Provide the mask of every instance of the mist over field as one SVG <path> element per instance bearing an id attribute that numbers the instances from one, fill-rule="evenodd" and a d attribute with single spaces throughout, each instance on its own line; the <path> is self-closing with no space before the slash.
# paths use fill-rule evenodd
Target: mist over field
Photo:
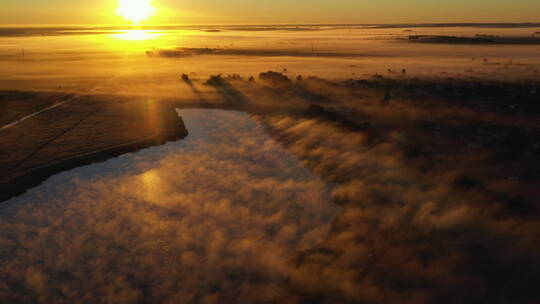
<path id="1" fill-rule="evenodd" d="M 286 68 L 288 76 L 304 75 L 335 79 L 364 78 L 377 73 L 387 75 L 389 69 L 400 75 L 404 68 L 410 77 L 475 77 L 510 80 L 538 78 L 540 45 L 417 44 L 406 41 L 410 35 L 444 35 L 473 37 L 478 34 L 523 37 L 532 36 L 540 27 L 497 28 L 481 27 L 410 27 L 385 28 L 336 26 L 244 27 L 211 27 L 169 29 L 85 29 L 76 28 L 44 29 L 4 29 L 11 32 L 0 39 L 0 55 L 4 72 L 0 76 L 0 89 L 36 89 L 50 91 L 61 87 L 63 91 L 179 97 L 177 81 L 181 73 L 195 73 L 194 78 L 205 79 L 214 74 L 239 74 L 246 78 L 268 70 L 282 71 Z M 187 48 L 189 56 L 165 56 L 178 48 Z M 203 49 L 217 49 L 214 53 Z"/>

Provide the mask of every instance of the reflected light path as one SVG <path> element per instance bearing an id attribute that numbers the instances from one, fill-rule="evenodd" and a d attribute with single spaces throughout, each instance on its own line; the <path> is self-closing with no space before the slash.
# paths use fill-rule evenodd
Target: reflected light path
<path id="1" fill-rule="evenodd" d="M 244 113 L 214 110 L 179 110 L 190 135 L 184 140 L 126 155 L 101 163 L 79 168 L 56 175 L 40 186 L 0 206 L 0 272 L 4 283 L 0 283 L 0 294 L 9 295 L 9 303 L 23 298 L 33 302 L 73 303 L 82 299 L 86 302 L 140 303 L 145 302 L 168 303 L 207 302 L 209 296 L 218 302 L 274 301 L 292 274 L 290 263 L 300 251 L 310 249 L 326 237 L 331 222 L 339 209 L 330 198 L 330 187 L 312 174 L 294 157 L 266 134 L 264 128 Z"/>
<path id="2" fill-rule="evenodd" d="M 116 39 L 128 41 L 138 41 L 153 40 L 159 38 L 163 34 L 158 32 L 150 30 L 126 30 L 125 32 L 112 34 L 110 36 Z"/>

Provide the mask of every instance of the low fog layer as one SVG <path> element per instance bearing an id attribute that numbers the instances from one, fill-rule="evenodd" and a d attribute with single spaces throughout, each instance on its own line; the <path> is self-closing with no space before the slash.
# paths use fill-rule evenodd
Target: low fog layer
<path id="1" fill-rule="evenodd" d="M 278 26 L 268 30 L 231 27 L 165 28 L 123 30 L 118 28 L 85 30 L 67 29 L 25 29 L 32 32 L 42 30 L 55 31 L 55 36 L 0 36 L 0 62 L 4 72 L 0 76 L 0 89 L 53 91 L 57 90 L 86 93 L 129 94 L 152 96 L 179 96 L 176 84 L 181 73 L 193 73 L 204 79 L 213 74 L 222 73 L 237 73 L 244 77 L 255 76 L 261 71 L 287 69 L 288 76 L 311 75 L 332 79 L 365 78 L 376 73 L 385 74 L 389 69 L 399 71 L 406 69 L 409 77 L 446 77 L 504 79 L 509 80 L 538 78 L 540 45 L 503 45 L 431 44 L 410 43 L 406 39 L 412 35 L 435 35 L 469 37 L 480 35 L 510 37 L 530 37 L 540 29 L 531 27 L 419 27 L 401 28 L 347 27 L 323 26 L 302 30 L 288 30 Z M 147 56 L 154 53 L 161 56 Z"/>
<path id="2" fill-rule="evenodd" d="M 344 209 L 333 224 L 332 234 L 325 242 L 299 257 L 291 282 L 295 290 L 299 290 L 322 302 L 395 303 L 528 303 L 539 296 L 535 285 L 539 282 L 540 265 L 538 261 L 539 222 L 534 201 L 521 202 L 534 204 L 528 208 L 518 202 L 507 202 L 493 193 L 526 189 L 526 183 L 520 186 L 497 178 L 485 185 L 485 190 L 459 175 L 463 173 L 461 166 L 449 167 L 444 163 L 431 162 L 426 155 L 411 156 L 402 145 L 409 132 L 396 130 L 384 141 L 370 143 L 368 134 L 351 133 L 332 123 L 313 119 L 278 116 L 262 119 L 273 133 L 279 138 L 318 175 L 340 184 L 333 192 L 333 197 Z M 463 155 L 460 161 L 477 170 L 482 164 L 482 154 Z"/>
<path id="3" fill-rule="evenodd" d="M 183 110 L 182 114 L 190 133 L 186 140 L 124 156 L 104 163 L 78 169 L 60 174 L 23 196 L 1 205 L 0 238 L 0 302 L 67 303 L 91 302 L 138 303 L 142 302 L 167 303 L 274 300 L 284 295 L 291 261 L 296 252 L 311 248 L 326 236 L 332 219 L 339 209 L 330 199 L 327 185 L 315 177 L 284 149 L 266 135 L 263 128 L 242 113 L 205 110 Z"/>
<path id="4" fill-rule="evenodd" d="M 15 58 L 15 52 L 3 56 L 9 70 L 0 81 L 6 87 L 115 94 L 128 95 L 152 96 L 154 102 L 173 102 L 178 106 L 247 110 L 259 124 L 239 113 L 180 111 L 190 135 L 186 140 L 60 174 L 20 198 L 0 206 L 0 294 L 9 302 L 97 302 L 96 298 L 117 302 L 287 303 L 538 303 L 540 222 L 539 218 L 540 142 L 538 94 L 538 62 L 536 46 L 510 47 L 425 45 L 361 39 L 344 40 L 347 31 L 261 31 L 261 35 L 215 32 L 187 35 L 183 41 L 167 40 L 121 41 L 98 54 L 79 47 L 89 41 L 69 41 L 75 50 L 68 58 L 49 49 Z M 173 57 L 147 56 L 146 51 L 171 50 L 185 46 L 197 49 L 259 50 L 346 51 L 376 51 L 390 56 L 383 58 L 318 58 L 246 56 L 237 55 Z M 43 58 L 63 70 L 41 75 L 46 67 Z M 445 28 L 443 34 L 464 29 Z"/>

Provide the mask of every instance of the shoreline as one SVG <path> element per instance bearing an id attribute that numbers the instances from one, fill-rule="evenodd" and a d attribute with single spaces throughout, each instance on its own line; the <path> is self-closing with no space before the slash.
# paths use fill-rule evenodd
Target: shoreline
<path id="1" fill-rule="evenodd" d="M 137 142 L 129 143 L 121 145 L 104 150 L 76 156 L 70 159 L 63 159 L 44 166 L 32 169 L 8 180 L 7 182 L 0 183 L 0 204 L 3 202 L 19 196 L 23 194 L 27 191 L 39 185 L 52 176 L 59 173 L 80 167 L 109 160 L 109 159 L 129 153 L 134 153 L 147 148 L 163 145 L 169 142 L 181 140 L 188 136 L 188 130 L 180 130 L 177 135 L 171 134 L 164 138 L 150 138 Z"/>
<path id="2" fill-rule="evenodd" d="M 0 177 L 0 203 L 18 195 L 40 184 L 52 175 L 75 168 L 110 159 L 128 153 L 182 139 L 188 136 L 188 131 L 181 117 L 177 116 L 173 105 L 164 102 L 150 111 L 146 105 L 119 98 L 118 105 L 109 106 L 110 99 L 84 96 L 74 96 L 66 103 L 25 120 L 10 128 L 0 130 L 0 144 L 5 149 L 0 149 L 0 154 L 4 161 L 0 163 L 0 168 L 3 173 Z M 39 99 L 39 93 L 32 93 L 35 99 Z M 9 92 L 13 98 L 17 93 Z M 43 98 L 48 98 L 46 93 Z"/>

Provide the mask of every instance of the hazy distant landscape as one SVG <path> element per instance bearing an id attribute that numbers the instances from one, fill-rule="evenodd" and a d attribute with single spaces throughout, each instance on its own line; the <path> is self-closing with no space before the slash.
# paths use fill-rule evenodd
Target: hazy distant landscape
<path id="1" fill-rule="evenodd" d="M 538 205 L 540 173 L 540 23 L 381 24 L 176 26 L 5 27 L 0 29 L 0 291 L 1 303 L 531 303 L 538 303 L 540 276 L 540 210 Z"/>
<path id="2" fill-rule="evenodd" d="M 493 28 L 480 25 L 459 27 L 425 27 L 329 26 L 243 26 L 147 29 L 96 28 L 3 29 L 13 33 L 1 39 L 0 54 L 4 71 L 1 76 L 0 89 L 29 89 L 50 91 L 60 87 L 64 90 L 82 92 L 148 95 L 148 88 L 152 89 L 152 96 L 178 95 L 177 80 L 182 73 L 197 73 L 194 78 L 204 80 L 213 74 L 239 74 L 245 77 L 256 76 L 262 71 L 287 69 L 287 75 L 293 78 L 299 75 L 336 79 L 365 78 L 377 73 L 392 77 L 388 70 L 398 71 L 399 76 L 404 68 L 408 77 L 476 77 L 514 81 L 518 79 L 538 79 L 538 45 L 509 45 L 448 44 L 434 43 L 426 44 L 410 43 L 409 36 L 414 35 L 473 37 L 477 35 L 491 35 L 505 37 L 532 37 L 540 26 Z M 147 56 L 147 53 L 166 55 L 179 48 L 191 49 L 190 56 L 184 56 L 179 60 L 173 56 Z M 202 49 L 214 49 L 219 51 L 204 53 Z"/>

